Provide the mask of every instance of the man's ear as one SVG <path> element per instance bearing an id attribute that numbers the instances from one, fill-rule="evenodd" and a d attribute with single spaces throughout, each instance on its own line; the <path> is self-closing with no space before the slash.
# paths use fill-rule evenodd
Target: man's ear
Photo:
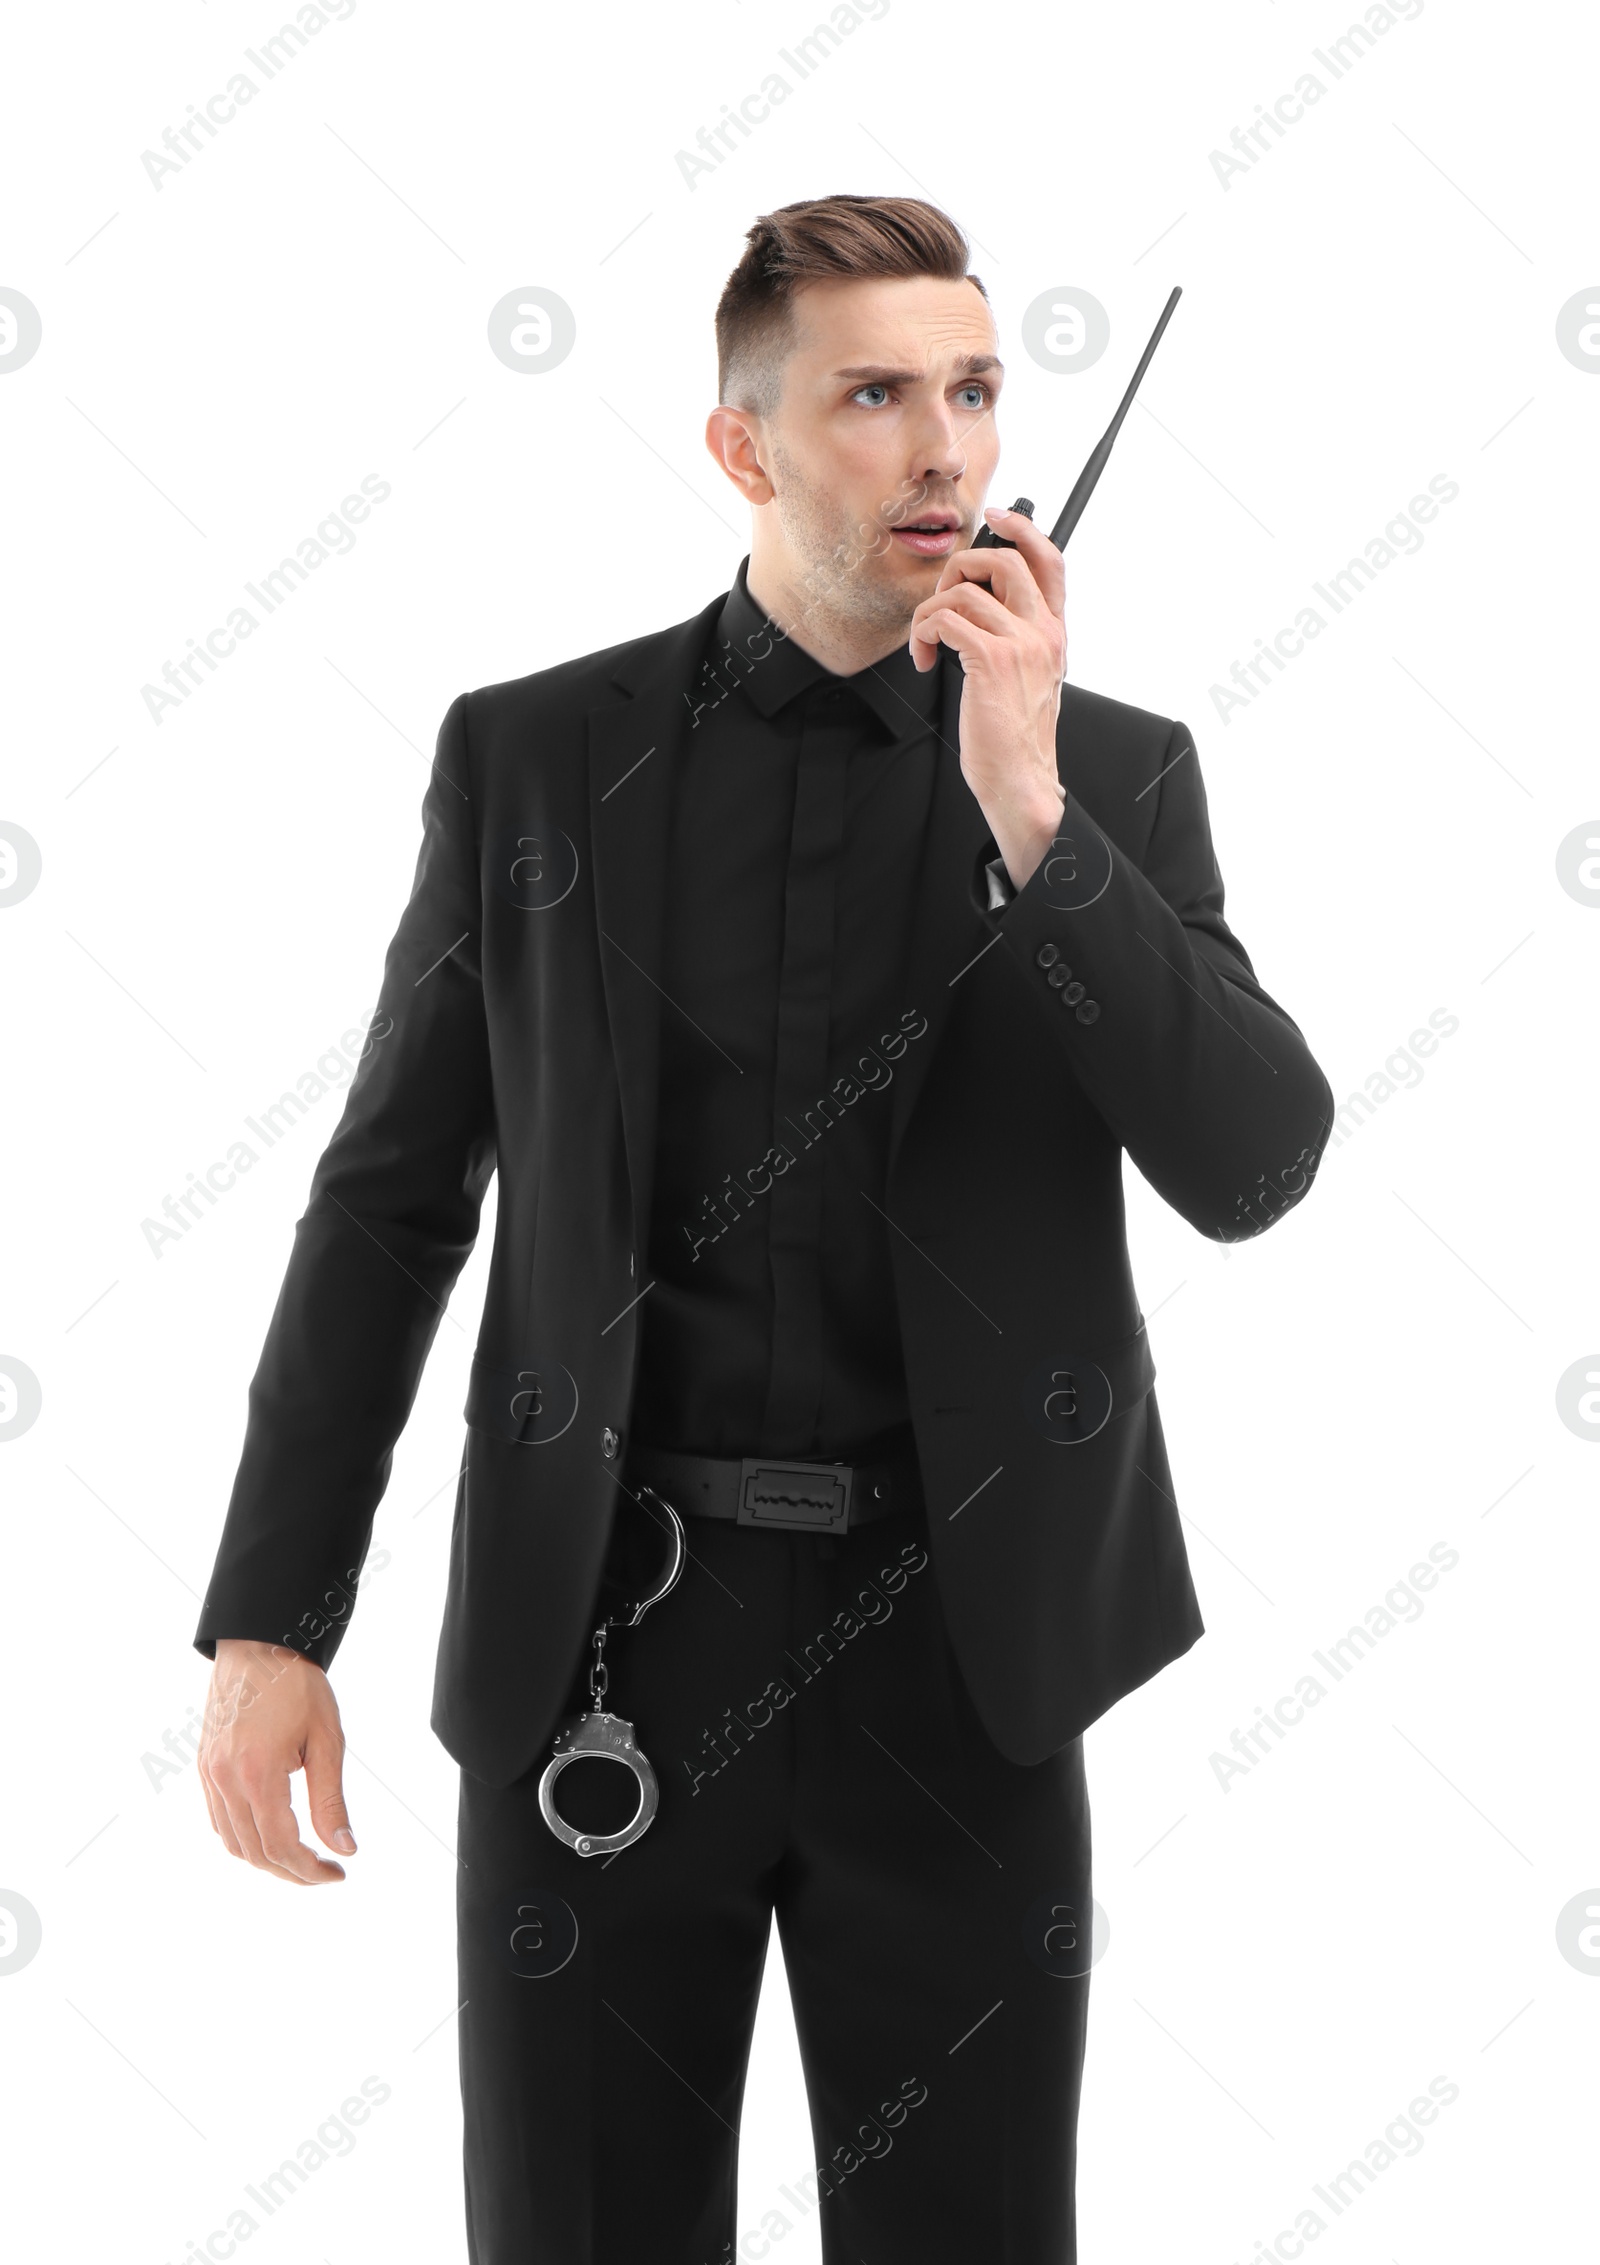
<path id="1" fill-rule="evenodd" d="M 705 431 L 705 443 L 714 460 L 751 506 L 759 506 L 773 499 L 774 489 L 760 461 L 762 444 L 760 420 L 751 412 L 721 405 L 710 412 Z"/>

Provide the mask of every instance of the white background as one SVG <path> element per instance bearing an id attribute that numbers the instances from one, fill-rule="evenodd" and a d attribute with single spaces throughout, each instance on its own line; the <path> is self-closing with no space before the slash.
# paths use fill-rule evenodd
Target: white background
<path id="1" fill-rule="evenodd" d="M 40 1914 L 39 1953 L 0 1979 L 4 2210 L 17 2254 L 177 2261 L 371 2074 L 392 2097 L 250 2245 L 257 2260 L 462 2259 L 453 1913 L 456 1770 L 427 1727 L 462 1406 L 493 1216 L 452 1302 L 379 1513 L 369 1582 L 336 1668 L 359 1850 L 343 1888 L 301 1895 L 223 1854 L 191 1769 L 152 1780 L 150 1757 L 197 1716 L 208 1670 L 189 1644 L 241 1443 L 246 1390 L 336 1094 L 157 1259 L 141 1225 L 374 1005 L 384 949 L 408 890 L 433 735 L 454 695 L 684 618 L 729 582 L 747 523 L 703 449 L 715 297 L 757 212 L 830 190 L 930 194 L 967 226 L 1010 364 L 996 500 L 1025 489 L 1052 518 L 1175 281 L 1185 294 L 1068 559 L 1069 675 L 1195 731 L 1233 926 L 1343 1098 L 1391 1079 L 1282 1228 L 1234 1250 L 1203 1241 L 1128 1170 L 1134 1257 L 1206 1638 L 1087 1733 L 1097 1896 L 1111 1931 L 1092 1983 L 1079 2179 L 1081 2255 L 1243 2265 L 1314 2204 L 1341 2265 L 1564 2254 L 1588 2223 L 1600 1959 L 1561 1955 L 1557 1915 L 1600 1885 L 1595 1806 L 1596 1443 L 1560 1420 L 1557 1380 L 1600 1348 L 1593 1165 L 1596 909 L 1559 885 L 1558 845 L 1600 817 L 1591 657 L 1599 374 L 1557 350 L 1557 310 L 1597 282 L 1591 17 L 1430 0 L 1335 80 L 1312 57 L 1360 14 L 1311 0 L 1027 11 L 893 0 L 693 188 L 675 159 L 819 20 L 803 0 L 558 11 L 359 2 L 157 189 L 140 160 L 285 20 L 244 0 L 14 14 L 0 155 L 0 280 L 41 310 L 41 350 L 2 382 L 5 819 L 40 844 L 41 884 L 0 919 L 10 1104 L 0 1351 L 40 1379 L 40 1418 L 4 1446 L 6 1772 L 0 1886 Z M 157 725 L 140 694 L 371 472 L 393 493 L 306 586 Z M 771 1956 L 741 2155 L 741 2230 L 813 2161 L 780 1957 Z M 1211 692 L 1441 472 L 1460 494 L 1249 706 L 1222 718 Z M 1222 1784 L 1213 1759 L 1441 1542 L 1459 1561 L 1254 1768 Z M 510 371 L 486 347 L 488 308 L 531 284 L 573 307 L 576 349 L 545 375 Z M 1064 284 L 1104 302 L 1112 344 L 1090 371 L 1047 371 L 1020 348 L 1023 309 Z M 1313 2195 L 1439 2078 L 1458 2094 L 1339 2217 Z M 1210 156 L 1311 69 L 1327 93 L 1225 187 Z M 1440 1008 L 1459 1025 L 1424 1062 L 1407 1041 Z M 818 2257 L 814 2219 L 773 2245 L 790 2265 Z"/>

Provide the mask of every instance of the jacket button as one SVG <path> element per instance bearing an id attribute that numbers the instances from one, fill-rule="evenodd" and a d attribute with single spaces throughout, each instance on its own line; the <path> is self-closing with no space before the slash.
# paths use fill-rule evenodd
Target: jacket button
<path id="1" fill-rule="evenodd" d="M 1039 947 L 1036 953 L 1036 964 L 1042 968 L 1049 968 L 1060 958 L 1059 947 L 1047 942 Z"/>
<path id="2" fill-rule="evenodd" d="M 1049 969 L 1047 981 L 1052 988 L 1059 988 L 1070 980 L 1071 976 L 1070 966 L 1065 961 L 1060 961 Z"/>
<path id="3" fill-rule="evenodd" d="M 602 1453 L 608 1459 L 614 1458 L 617 1452 L 619 1443 L 618 1435 L 609 1425 L 603 1429 L 601 1436 Z"/>
<path id="4" fill-rule="evenodd" d="M 1095 1022 L 1101 1011 L 1099 1003 L 1091 998 L 1086 998 L 1077 1006 L 1077 1019 L 1084 1024 Z"/>
<path id="5" fill-rule="evenodd" d="M 1076 1005 L 1084 996 L 1086 988 L 1081 981 L 1075 981 L 1067 984 L 1059 994 L 1064 1005 Z"/>

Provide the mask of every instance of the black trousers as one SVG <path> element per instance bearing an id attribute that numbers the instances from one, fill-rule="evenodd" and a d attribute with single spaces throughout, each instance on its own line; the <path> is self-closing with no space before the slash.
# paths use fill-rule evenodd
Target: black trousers
<path id="1" fill-rule="evenodd" d="M 827 2265 L 1075 2265 L 1075 2144 L 1089 1989 L 1090 1835 L 1081 1738 L 1036 1767 L 1014 1766 L 995 1751 L 972 1707 L 950 1649 L 920 1510 L 906 1510 L 840 1537 L 685 1520 L 690 1556 L 676 1587 L 634 1627 L 609 1636 L 610 1710 L 631 1720 L 661 1782 L 659 1815 L 637 1843 L 608 1856 L 580 1857 L 547 1830 L 536 1799 L 545 1758 L 508 1790 L 462 1775 L 459 1813 L 459 2018 L 469 2258 L 477 2265 L 720 2265 L 765 2254 L 813 2215 Z M 810 2108 L 812 2168 L 757 2199 L 749 2226 L 736 2223 L 738 2131 L 749 2048 L 773 1916 L 776 1912 Z M 633 1776 L 612 1762 L 584 1759 L 559 1778 L 559 1813 L 582 1829 L 617 1830 L 637 1806 Z M 587 1668 L 573 1689 L 574 1710 L 587 1704 Z"/>

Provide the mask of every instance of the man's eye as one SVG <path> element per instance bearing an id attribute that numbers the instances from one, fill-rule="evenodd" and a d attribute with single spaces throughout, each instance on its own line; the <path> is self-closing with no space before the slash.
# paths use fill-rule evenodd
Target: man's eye
<path id="1" fill-rule="evenodd" d="M 980 383 L 975 381 L 959 390 L 964 394 L 970 394 L 977 397 L 971 405 L 976 408 L 982 408 L 987 398 L 988 389 Z"/>
<path id="2" fill-rule="evenodd" d="M 875 394 L 887 399 L 888 388 L 878 381 L 872 381 L 856 390 L 851 399 L 859 401 L 865 394 Z M 867 405 L 877 406 L 882 404 L 875 402 Z"/>

